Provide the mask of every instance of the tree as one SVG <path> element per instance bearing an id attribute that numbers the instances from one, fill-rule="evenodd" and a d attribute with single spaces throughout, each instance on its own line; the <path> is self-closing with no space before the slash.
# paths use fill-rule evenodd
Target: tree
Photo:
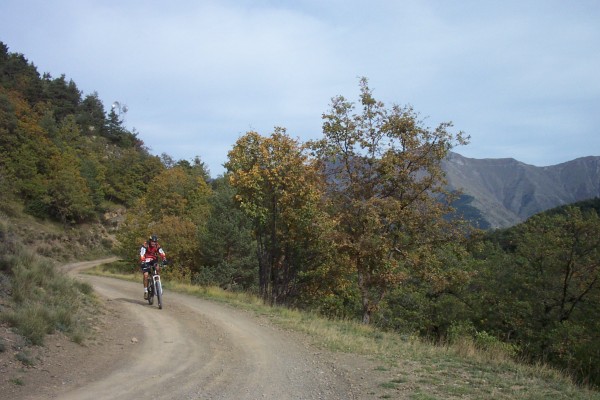
<path id="1" fill-rule="evenodd" d="M 105 177 L 106 169 L 94 156 L 90 155 L 81 159 L 81 175 L 86 181 L 90 192 L 90 196 L 93 203 L 97 210 L 101 210 L 101 206 L 105 198 L 105 191 L 107 186 Z"/>
<path id="2" fill-rule="evenodd" d="M 383 103 L 374 99 L 365 77 L 360 82 L 360 96 L 361 112 L 356 114 L 354 105 L 341 96 L 333 98 L 330 111 L 323 115 L 323 139 L 311 144 L 321 162 L 323 174 L 328 184 L 327 194 L 332 206 L 330 213 L 340 222 L 338 244 L 356 272 L 362 303 L 362 321 L 369 323 L 380 302 L 390 290 L 413 274 L 427 272 L 429 277 L 439 279 L 443 274 L 443 265 L 427 270 L 425 266 L 440 265 L 434 262 L 435 246 L 456 238 L 456 224 L 443 218 L 452 209 L 441 200 L 451 201 L 452 196 L 444 191 L 444 175 L 439 163 L 453 146 L 468 143 L 462 132 L 453 135 L 448 130 L 453 124 L 443 123 L 433 130 L 425 127 L 411 107 L 394 106 L 387 110 Z"/>
<path id="3" fill-rule="evenodd" d="M 107 139 L 121 148 L 140 147 L 141 143 L 134 128 L 133 132 L 126 129 L 123 124 L 123 120 L 120 115 L 120 109 L 111 108 L 110 112 L 108 114 L 106 123 L 101 132 L 104 134 Z"/>
<path id="4" fill-rule="evenodd" d="M 49 203 L 48 194 L 48 185 L 49 159 L 59 151 L 50 139 L 40 124 L 47 110 L 42 107 L 32 108 L 18 92 L 8 92 L 8 103 L 3 108 L 6 113 L 2 119 L 8 122 L 8 126 L 0 128 L 3 134 L 0 140 L 2 147 L 0 151 L 0 162 L 7 173 L 12 176 L 14 191 L 24 200 L 26 212 L 41 217 L 47 216 L 47 207 Z M 14 114 L 18 122 L 15 126 L 10 123 L 15 121 L 10 114 Z"/>
<path id="5" fill-rule="evenodd" d="M 152 214 L 157 217 L 161 217 L 165 215 L 185 215 L 191 218 L 193 216 L 193 221 L 200 224 L 204 221 L 208 214 L 207 200 L 210 195 L 210 188 L 203 179 L 199 178 L 188 173 L 185 169 L 179 167 L 175 167 L 170 169 L 166 169 L 151 179 L 147 191 L 148 205 L 147 206 Z"/>
<path id="6" fill-rule="evenodd" d="M 77 122 L 82 128 L 83 132 L 89 135 L 99 135 L 103 136 L 106 135 L 105 130 L 106 112 L 97 92 L 94 93 L 85 97 L 81 104 L 77 118 Z"/>
<path id="7" fill-rule="evenodd" d="M 171 259 L 174 263 L 173 269 L 177 268 L 180 275 L 188 278 L 200 268 L 200 256 L 202 245 L 200 239 L 205 230 L 206 222 L 210 213 L 208 200 L 211 195 L 211 190 L 203 179 L 198 177 L 181 167 L 175 167 L 165 170 L 148 179 L 146 192 L 136 200 L 129 211 L 125 222 L 121 228 L 118 236 L 121 243 L 121 255 L 128 257 L 134 257 L 137 250 L 143 241 L 151 234 L 157 234 L 166 245 Z"/>
<path id="8" fill-rule="evenodd" d="M 210 173 L 205 163 L 201 160 L 199 156 L 195 156 L 192 163 L 186 160 L 180 160 L 172 165 L 180 167 L 186 170 L 188 174 L 201 178 L 207 183 L 211 180 L 210 177 Z"/>
<path id="9" fill-rule="evenodd" d="M 106 177 L 108 186 L 105 191 L 108 200 L 124 204 L 131 207 L 136 199 L 144 195 L 150 182 L 165 169 L 158 157 L 152 156 L 147 153 L 134 148 L 111 148 L 103 160 L 106 170 Z"/>
<path id="10" fill-rule="evenodd" d="M 235 197 L 242 210 L 251 218 L 257 243 L 260 293 L 266 301 L 273 303 L 284 303 L 295 293 L 298 275 L 300 271 L 307 267 L 311 258 L 306 253 L 314 250 L 311 241 L 318 238 L 319 210 L 321 195 L 315 170 L 300 144 L 288 136 L 284 128 L 277 128 L 270 137 L 265 138 L 254 132 L 249 132 L 238 140 L 228 155 L 226 166 L 230 183 L 237 193 Z"/>
<path id="11" fill-rule="evenodd" d="M 583 211 L 577 207 L 570 206 L 536 215 L 516 227 L 490 235 L 491 240 L 479 258 L 483 260 L 479 275 L 473 282 L 470 303 L 478 313 L 473 319 L 480 322 L 482 328 L 519 345 L 526 357 L 547 361 L 573 372 L 582 379 L 596 384 L 600 384 L 600 349 L 597 338 L 600 315 L 600 218 L 593 207 Z"/>
<path id="12" fill-rule="evenodd" d="M 53 106 L 53 112 L 57 122 L 59 122 L 68 115 L 74 115 L 76 114 L 81 102 L 81 93 L 72 79 L 67 82 L 64 74 L 57 78 L 52 80 L 48 74 L 43 81 L 45 85 L 45 93 L 48 100 Z"/>
<path id="13" fill-rule="evenodd" d="M 18 139 L 15 132 L 18 124 L 18 120 L 15 114 L 15 109 L 8 96 L 4 92 L 0 86 L 0 190 L 6 195 L 9 193 L 15 194 L 15 176 L 13 154 L 18 145 Z M 0 50 L 0 56 L 3 54 Z M 12 181 L 12 185 L 8 183 Z"/>
<path id="14" fill-rule="evenodd" d="M 78 223 L 87 220 L 93 215 L 94 207 L 85 179 L 81 176 L 78 161 L 74 155 L 70 153 L 62 153 L 64 154 L 54 156 L 50 161 L 51 170 L 49 175 L 48 192 L 50 199 L 49 209 L 50 213 L 64 223 Z"/>
<path id="15" fill-rule="evenodd" d="M 209 200 L 211 211 L 206 221 L 206 229 L 201 238 L 202 248 L 202 265 L 193 280 L 198 283 L 208 285 L 218 285 L 224 287 L 237 287 L 243 290 L 258 290 L 258 265 L 256 255 L 256 244 L 252 231 L 252 222 L 237 206 L 234 199 L 235 191 L 225 177 L 221 177 L 212 182 L 213 193 Z"/>
<path id="16" fill-rule="evenodd" d="M 600 220 L 593 210 L 584 215 L 579 208 L 568 207 L 564 213 L 549 217 L 543 214 L 536 215 L 519 227 L 517 241 L 519 245 L 515 254 L 527 263 L 528 278 L 533 281 L 531 286 L 536 292 L 530 297 L 536 301 L 543 328 L 552 321 L 561 322 L 569 320 L 573 313 L 600 284 Z"/>
<path id="17" fill-rule="evenodd" d="M 12 90 L 19 92 L 32 106 L 44 100 L 44 90 L 40 76 L 35 66 L 31 63 L 21 54 L 8 52 L 8 48 L 4 43 L 0 41 L 0 86 Z"/>

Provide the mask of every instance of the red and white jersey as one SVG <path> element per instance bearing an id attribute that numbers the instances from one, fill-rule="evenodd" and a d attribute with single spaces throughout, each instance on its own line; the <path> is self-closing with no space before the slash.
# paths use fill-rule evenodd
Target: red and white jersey
<path id="1" fill-rule="evenodd" d="M 153 246 L 146 243 L 143 244 L 140 250 L 140 260 L 143 262 L 149 262 L 157 260 L 159 256 L 162 260 L 166 260 L 166 255 L 161 246 L 157 243 Z"/>

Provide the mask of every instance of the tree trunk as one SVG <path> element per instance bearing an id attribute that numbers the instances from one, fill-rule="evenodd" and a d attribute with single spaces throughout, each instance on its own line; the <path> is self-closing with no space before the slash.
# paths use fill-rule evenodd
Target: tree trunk
<path id="1" fill-rule="evenodd" d="M 363 312 L 362 323 L 366 325 L 370 325 L 371 314 L 371 310 L 368 299 L 363 298 Z"/>
<path id="2" fill-rule="evenodd" d="M 371 314 L 372 308 L 367 286 L 365 280 L 365 274 L 359 270 L 358 273 L 358 284 L 359 290 L 361 294 L 362 306 L 363 315 L 362 319 L 362 323 L 366 325 L 370 324 Z"/>
<path id="3" fill-rule="evenodd" d="M 270 299 L 270 291 L 271 265 L 269 261 L 268 256 L 265 252 L 265 247 L 263 242 L 263 238 L 259 235 L 257 242 L 257 254 L 259 265 L 259 287 L 260 295 L 263 299 L 263 301 L 268 302 Z"/>

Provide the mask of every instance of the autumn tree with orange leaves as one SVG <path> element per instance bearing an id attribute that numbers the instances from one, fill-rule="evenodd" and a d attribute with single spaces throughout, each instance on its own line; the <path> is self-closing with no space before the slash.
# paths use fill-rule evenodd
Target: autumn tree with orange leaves
<path id="1" fill-rule="evenodd" d="M 355 272 L 362 303 L 362 321 L 367 324 L 388 292 L 409 278 L 428 279 L 438 285 L 444 285 L 446 272 L 444 264 L 435 258 L 437 248 L 461 237 L 458 231 L 459 225 L 444 218 L 451 210 L 449 200 L 453 197 L 444 190 L 445 179 L 440 163 L 454 145 L 466 145 L 467 139 L 462 132 L 450 133 L 451 123 L 442 123 L 434 129 L 427 128 L 411 107 L 394 106 L 390 109 L 373 97 L 366 78 L 360 80 L 360 109 L 357 113 L 355 105 L 341 96 L 332 99 L 331 109 L 323 115 L 323 139 L 311 144 L 321 164 L 321 170 L 326 181 L 330 215 L 339 221 L 337 241 L 338 249 Z"/>
<path id="2" fill-rule="evenodd" d="M 241 208 L 252 220 L 256 239 L 259 268 L 259 283 L 260 293 L 264 300 L 274 304 L 286 302 L 298 289 L 297 285 L 300 275 L 316 263 L 322 262 L 324 258 L 314 255 L 321 241 L 325 218 L 320 206 L 322 197 L 317 174 L 302 146 L 295 140 L 289 137 L 284 128 L 277 128 L 269 137 L 264 137 L 255 132 L 248 132 L 238 140 L 228 155 L 229 161 L 225 164 L 231 185 L 237 192 L 235 198 Z"/>

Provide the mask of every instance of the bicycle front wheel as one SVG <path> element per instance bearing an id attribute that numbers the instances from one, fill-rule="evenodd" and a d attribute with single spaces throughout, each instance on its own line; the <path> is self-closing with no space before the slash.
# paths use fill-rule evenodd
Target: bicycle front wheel
<path id="1" fill-rule="evenodd" d="M 159 281 L 157 281 L 155 285 L 156 287 L 156 293 L 159 310 L 160 308 L 161 310 L 163 306 L 162 301 L 162 289 L 161 282 Z"/>

